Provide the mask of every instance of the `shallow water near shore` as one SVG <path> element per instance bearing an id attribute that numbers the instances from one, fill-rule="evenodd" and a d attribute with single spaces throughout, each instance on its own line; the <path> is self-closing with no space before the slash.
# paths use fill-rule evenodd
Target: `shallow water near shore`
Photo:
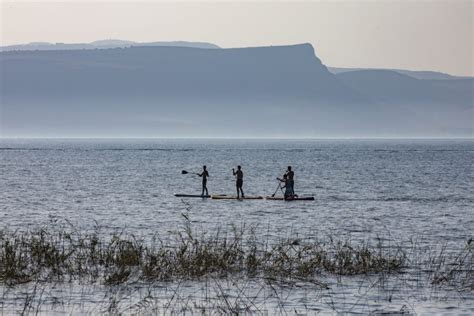
<path id="1" fill-rule="evenodd" d="M 410 251 L 414 246 L 425 251 L 445 250 L 454 253 L 465 248 L 474 228 L 474 197 L 473 182 L 474 141 L 470 140 L 162 140 L 15 140 L 1 139 L 0 144 L 0 200 L 1 230 L 25 231 L 67 220 L 73 226 L 83 231 L 94 230 L 97 225 L 104 236 L 120 230 L 148 239 L 157 234 L 166 238 L 181 228 L 184 214 L 192 224 L 194 231 L 210 233 L 234 225 L 254 226 L 260 239 L 272 242 L 282 238 L 327 239 L 335 236 L 341 240 L 375 244 L 380 241 Z M 236 297 L 243 292 L 248 297 L 256 297 L 251 304 L 269 312 L 357 312 L 364 313 L 380 311 L 454 314 L 474 312 L 473 280 L 470 289 L 459 291 L 447 289 L 434 289 L 416 275 L 411 275 L 409 266 L 403 274 L 382 279 L 378 276 L 336 277 L 322 274 L 321 280 L 329 284 L 330 290 L 323 290 L 307 283 L 269 285 L 257 280 L 207 278 L 203 281 L 147 285 L 125 297 L 133 303 L 146 296 L 144 288 L 151 288 L 154 297 L 167 302 L 178 286 L 181 296 L 204 304 L 218 289 Z M 314 195 L 315 201 L 295 201 L 183 199 L 174 197 L 174 193 L 199 194 L 201 181 L 193 174 L 182 175 L 180 171 L 199 172 L 203 164 L 207 164 L 210 175 L 208 187 L 211 194 L 235 194 L 235 182 L 231 169 L 240 163 L 244 172 L 244 192 L 249 195 L 272 195 L 278 187 L 275 177 L 282 175 L 288 165 L 293 165 L 296 180 L 295 191 L 302 195 Z M 104 293 L 114 291 L 108 287 L 83 285 L 57 287 L 63 288 L 52 296 L 73 302 L 74 309 L 82 304 L 84 313 L 98 307 L 101 312 L 110 302 Z M 2 289 L 6 311 L 17 303 L 22 308 L 21 289 Z M 57 311 L 69 310 L 62 304 Z M 50 303 L 43 311 L 53 310 Z M 32 290 L 32 285 L 22 285 L 27 289 Z M 185 304 L 181 300 L 175 307 Z"/>

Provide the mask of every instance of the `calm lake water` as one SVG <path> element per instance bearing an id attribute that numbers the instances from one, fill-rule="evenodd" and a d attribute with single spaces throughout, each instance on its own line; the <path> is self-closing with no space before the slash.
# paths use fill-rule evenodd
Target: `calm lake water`
<path id="1" fill-rule="evenodd" d="M 25 230 L 51 224 L 51 218 L 66 219 L 82 230 L 92 229 L 98 223 L 103 233 L 121 230 L 145 237 L 178 229 L 183 221 L 182 212 L 188 215 L 196 231 L 211 232 L 232 224 L 257 225 L 260 236 L 269 240 L 292 236 L 308 238 L 328 238 L 332 236 L 345 240 L 372 242 L 381 238 L 410 249 L 415 241 L 419 247 L 433 249 L 446 246 L 449 251 L 461 250 L 473 236 L 474 220 L 474 141 L 470 140 L 138 140 L 18 140 L 1 139 L 0 144 L 0 228 L 6 230 Z M 376 310 L 400 310 L 404 308 L 420 313 L 474 313 L 474 298 L 471 290 L 464 293 L 435 293 L 412 288 L 394 292 L 372 288 L 365 295 L 360 292 L 362 279 L 334 280 L 328 277 L 325 281 L 332 284 L 332 305 L 323 299 L 325 294 L 304 285 L 289 294 L 290 312 L 305 305 L 308 310 L 334 312 L 368 312 Z M 295 202 L 256 200 L 241 201 L 231 200 L 181 199 L 174 197 L 174 193 L 200 194 L 202 179 L 192 174 L 183 175 L 180 171 L 199 172 L 203 164 L 207 165 L 210 175 L 208 186 L 210 194 L 235 194 L 235 182 L 231 169 L 241 164 L 244 172 L 244 190 L 247 195 L 272 195 L 278 186 L 275 178 L 282 175 L 289 164 L 293 166 L 296 180 L 295 189 L 298 194 L 315 196 L 315 201 Z M 189 288 L 199 288 L 199 282 L 190 284 Z M 91 298 L 98 293 L 90 291 Z"/>

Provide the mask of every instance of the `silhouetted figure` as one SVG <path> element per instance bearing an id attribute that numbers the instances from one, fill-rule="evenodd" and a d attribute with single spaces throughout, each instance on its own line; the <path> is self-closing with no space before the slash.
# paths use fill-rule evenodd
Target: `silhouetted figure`
<path id="1" fill-rule="evenodd" d="M 203 195 L 204 196 L 204 192 L 206 192 L 206 194 L 205 195 L 210 195 L 208 194 L 207 183 L 207 178 L 209 177 L 209 173 L 208 173 L 206 165 L 205 166 L 204 164 L 202 173 L 196 175 L 202 177 L 202 191 L 201 195 Z"/>
<path id="2" fill-rule="evenodd" d="M 292 192 L 290 181 L 287 174 L 284 174 L 283 177 L 283 179 L 279 178 L 276 179 L 286 184 L 282 187 L 285 188 L 284 197 L 286 199 L 292 198 L 294 195 L 293 190 Z"/>
<path id="3" fill-rule="evenodd" d="M 231 170 L 233 171 L 233 175 L 236 176 L 236 185 L 237 195 L 237 199 L 239 199 L 240 192 L 243 199 L 245 197 L 244 194 L 242 187 L 243 187 L 243 173 L 240 165 L 237 166 L 237 170 L 236 172 L 234 168 Z"/>
<path id="4" fill-rule="evenodd" d="M 294 173 L 291 166 L 288 166 L 285 174 L 286 174 L 289 181 L 289 185 L 290 189 L 292 195 L 295 195 L 294 186 Z"/>

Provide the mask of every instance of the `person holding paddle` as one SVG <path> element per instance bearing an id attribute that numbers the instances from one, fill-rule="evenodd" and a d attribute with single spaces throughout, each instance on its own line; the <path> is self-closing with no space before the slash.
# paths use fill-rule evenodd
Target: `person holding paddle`
<path id="1" fill-rule="evenodd" d="M 234 168 L 231 170 L 233 171 L 233 175 L 236 176 L 236 183 L 237 195 L 237 199 L 239 199 L 240 192 L 243 199 L 245 197 L 244 194 L 242 187 L 243 187 L 243 173 L 240 165 L 237 166 L 237 170 L 236 172 Z"/>
<path id="2" fill-rule="evenodd" d="M 206 192 L 206 196 L 208 195 L 207 182 L 207 178 L 209 177 L 209 173 L 208 173 L 206 165 L 205 166 L 204 164 L 202 173 L 197 173 L 198 176 L 202 177 L 202 194 L 200 195 L 204 196 L 204 191 Z"/>
<path id="3" fill-rule="evenodd" d="M 287 176 L 288 180 L 288 186 L 290 191 L 292 195 L 295 195 L 294 188 L 294 173 L 291 166 L 288 166 L 285 175 Z"/>
<path id="4" fill-rule="evenodd" d="M 283 175 L 283 179 L 279 178 L 277 178 L 277 180 L 284 183 L 285 184 L 283 187 L 279 186 L 282 190 L 283 188 L 285 189 L 284 194 L 284 198 L 285 200 L 290 199 L 294 197 L 294 193 L 293 193 L 288 175 L 286 173 Z"/>

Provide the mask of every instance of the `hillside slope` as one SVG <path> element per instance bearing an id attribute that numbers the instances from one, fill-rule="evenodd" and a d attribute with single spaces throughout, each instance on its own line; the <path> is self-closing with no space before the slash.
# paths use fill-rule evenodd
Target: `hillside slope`
<path id="1" fill-rule="evenodd" d="M 189 136 L 286 137 L 459 136 L 472 134 L 472 129 L 465 121 L 466 113 L 472 110 L 472 101 L 469 97 L 470 85 L 443 82 L 429 83 L 396 73 L 387 72 L 350 72 L 337 75 L 331 74 L 317 57 L 311 44 L 302 45 L 227 49 L 209 49 L 153 46 L 92 50 L 40 51 L 20 51 L 0 53 L 2 83 L 0 87 L 2 116 L 0 132 L 2 136 L 123 137 Z M 420 115 L 419 104 L 438 108 L 444 116 Z"/>

